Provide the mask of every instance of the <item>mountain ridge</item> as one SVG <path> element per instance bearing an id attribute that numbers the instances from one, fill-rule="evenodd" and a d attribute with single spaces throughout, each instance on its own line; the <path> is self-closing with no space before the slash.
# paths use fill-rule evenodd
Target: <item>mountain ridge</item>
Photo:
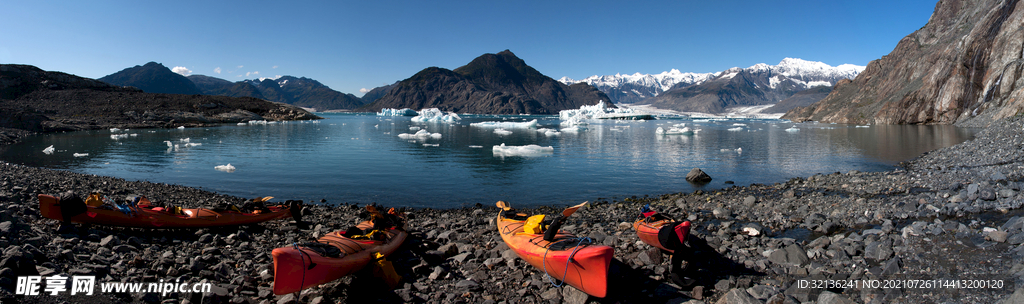
<path id="1" fill-rule="evenodd" d="M 376 111 L 385 108 L 410 108 L 416 110 L 427 108 L 433 108 L 460 113 L 483 114 L 556 114 L 561 110 L 578 108 L 583 105 L 591 105 L 610 100 L 605 94 L 586 84 L 566 85 L 544 75 L 528 65 L 509 50 L 505 50 L 496 54 L 485 54 L 475 58 L 467 64 L 453 70 L 436 67 L 429 67 L 396 84 L 383 96 L 359 110 Z"/>
<path id="2" fill-rule="evenodd" d="M 564 83 L 573 82 L 582 82 L 590 84 L 604 92 L 616 102 L 638 104 L 648 104 L 661 108 L 692 112 L 719 113 L 729 106 L 770 104 L 779 102 L 800 91 L 823 85 L 830 86 L 839 80 L 856 77 L 865 67 L 851 64 L 844 64 L 834 67 L 821 62 L 809 61 L 797 58 L 784 58 L 777 66 L 761 63 L 745 68 L 734 67 L 723 71 L 711 73 L 683 73 L 676 69 L 658 74 L 645 74 L 593 76 L 578 81 L 565 77 L 559 80 Z M 741 72 L 745 76 L 730 84 L 729 82 Z M 725 82 L 716 84 L 708 84 L 714 81 Z M 720 90 L 734 90 L 726 93 Z"/>

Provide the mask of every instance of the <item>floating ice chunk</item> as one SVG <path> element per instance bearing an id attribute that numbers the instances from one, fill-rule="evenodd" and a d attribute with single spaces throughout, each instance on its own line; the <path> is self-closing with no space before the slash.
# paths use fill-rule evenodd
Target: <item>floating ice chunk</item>
<path id="1" fill-rule="evenodd" d="M 732 128 L 726 129 L 729 131 L 741 131 L 744 129 L 741 127 L 734 127 L 736 128 Z"/>
<path id="2" fill-rule="evenodd" d="M 799 129 L 794 126 L 786 129 L 784 130 L 787 132 L 798 132 L 801 130 Z"/>
<path id="3" fill-rule="evenodd" d="M 437 147 L 440 145 L 438 144 L 430 144 L 424 143 L 423 146 L 426 147 Z"/>
<path id="4" fill-rule="evenodd" d="M 470 125 L 474 127 L 495 128 L 537 128 L 539 122 L 535 119 L 530 121 L 524 122 L 509 122 L 501 121 L 503 122 L 491 121 L 485 122 L 471 123 Z"/>
<path id="5" fill-rule="evenodd" d="M 166 143 L 169 148 L 173 148 L 174 146 L 172 142 L 170 141 L 164 141 L 164 143 Z"/>
<path id="6" fill-rule="evenodd" d="M 265 125 L 269 123 L 265 120 L 251 120 L 246 123 L 249 125 Z"/>
<path id="7" fill-rule="evenodd" d="M 436 108 L 427 108 L 429 109 L 424 109 L 418 112 L 419 116 L 413 117 L 410 121 L 417 122 L 443 122 L 452 123 L 456 122 L 462 119 L 456 113 L 452 112 L 445 113 L 440 110 Z"/>
<path id="8" fill-rule="evenodd" d="M 248 124 L 244 122 L 240 122 L 238 123 L 237 124 L 237 125 L 242 126 L 246 125 Z"/>
<path id="9" fill-rule="evenodd" d="M 122 130 L 118 128 L 110 128 L 110 130 L 109 128 L 110 132 L 119 132 Z"/>
<path id="10" fill-rule="evenodd" d="M 385 108 L 376 114 L 379 116 L 417 116 L 418 114 L 416 111 L 409 108 L 397 109 L 389 108 Z"/>
<path id="11" fill-rule="evenodd" d="M 582 130 L 585 130 L 586 128 L 579 125 L 574 125 L 574 126 L 563 128 L 562 127 L 561 132 L 577 133 Z"/>
<path id="12" fill-rule="evenodd" d="M 471 145 L 467 147 L 471 148 L 483 148 L 483 146 L 477 145 Z"/>
<path id="13" fill-rule="evenodd" d="M 856 128 L 870 128 L 870 125 L 857 125 Z"/>
<path id="14" fill-rule="evenodd" d="M 549 155 L 553 153 L 553 147 L 549 146 L 545 147 L 533 144 L 522 146 L 507 146 L 504 144 L 493 146 L 492 153 L 496 156 L 502 157 L 507 156 L 534 156 Z"/>
<path id="15" fill-rule="evenodd" d="M 234 172 L 236 169 L 236 167 L 232 166 L 230 163 L 226 165 L 218 165 L 213 168 L 216 170 L 226 172 Z"/>
<path id="16" fill-rule="evenodd" d="M 733 123 L 732 126 L 747 126 L 747 124 L 743 123 Z"/>
<path id="17" fill-rule="evenodd" d="M 90 155 L 87 153 L 74 153 L 73 156 L 76 157 L 84 157 Z"/>
<path id="18" fill-rule="evenodd" d="M 420 127 L 416 126 L 411 126 L 409 127 L 410 131 L 416 131 L 421 129 Z"/>
<path id="19" fill-rule="evenodd" d="M 54 153 L 55 149 L 53 145 L 48 146 L 50 147 L 45 148 L 42 152 L 45 154 L 49 155 Z"/>
<path id="20" fill-rule="evenodd" d="M 109 136 L 111 137 L 109 138 L 117 140 L 119 139 L 126 138 L 130 135 L 126 134 L 113 134 Z"/>
<path id="21" fill-rule="evenodd" d="M 540 133 L 550 137 L 551 136 L 557 136 L 561 134 L 562 133 L 556 130 L 545 128 L 541 128 L 537 130 Z"/>
<path id="22" fill-rule="evenodd" d="M 691 135 L 695 134 L 696 130 L 691 129 L 688 127 L 676 128 L 678 127 L 671 127 L 666 130 L 661 127 L 656 128 L 656 134 L 663 135 Z"/>
<path id="23" fill-rule="evenodd" d="M 442 137 L 442 134 L 438 133 L 431 133 L 425 130 L 419 130 L 414 134 L 402 133 L 398 135 L 399 138 L 406 139 L 414 139 L 418 138 L 423 139 L 428 138 L 433 138 L 438 139 Z"/>
<path id="24" fill-rule="evenodd" d="M 193 147 L 203 145 L 200 143 L 187 143 L 186 142 L 185 147 Z"/>
<path id="25" fill-rule="evenodd" d="M 735 149 L 720 149 L 720 152 L 731 152 L 742 153 L 742 148 L 739 148 Z"/>
<path id="26" fill-rule="evenodd" d="M 510 131 L 500 128 L 496 129 L 494 131 L 495 135 L 496 134 L 505 136 L 510 135 L 514 132 Z"/>
<path id="27" fill-rule="evenodd" d="M 598 104 L 581 106 L 580 109 L 565 110 L 559 111 L 559 116 L 562 121 L 560 125 L 570 126 L 583 124 L 583 121 L 589 119 L 599 119 L 618 118 L 623 119 L 640 115 L 648 115 L 643 113 L 639 113 L 630 108 L 608 108 L 604 101 L 600 101 Z"/>
<path id="28" fill-rule="evenodd" d="M 178 139 L 182 142 L 186 143 L 190 142 L 190 138 L 181 138 L 183 139 Z"/>
<path id="29" fill-rule="evenodd" d="M 185 129 L 185 126 L 180 126 L 176 129 L 182 130 Z"/>

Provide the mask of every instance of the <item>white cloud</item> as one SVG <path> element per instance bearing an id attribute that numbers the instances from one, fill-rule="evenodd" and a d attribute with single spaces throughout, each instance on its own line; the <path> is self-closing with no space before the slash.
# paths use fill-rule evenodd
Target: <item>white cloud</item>
<path id="1" fill-rule="evenodd" d="M 276 69 L 279 67 L 276 65 L 272 67 L 272 69 Z"/>
<path id="2" fill-rule="evenodd" d="M 221 74 L 221 69 L 222 68 L 218 67 L 214 69 L 214 72 L 217 74 Z"/>
<path id="3" fill-rule="evenodd" d="M 366 93 L 370 91 L 371 90 L 366 88 L 362 88 L 358 91 L 361 93 Z"/>
<path id="4" fill-rule="evenodd" d="M 180 74 L 184 76 L 188 76 L 193 72 L 185 67 L 180 66 L 176 66 L 172 68 L 172 72 Z"/>
<path id="5" fill-rule="evenodd" d="M 240 66 L 236 67 L 240 69 L 244 67 L 244 65 L 239 65 Z"/>
<path id="6" fill-rule="evenodd" d="M 246 72 L 245 75 L 246 77 L 250 76 L 251 72 Z"/>

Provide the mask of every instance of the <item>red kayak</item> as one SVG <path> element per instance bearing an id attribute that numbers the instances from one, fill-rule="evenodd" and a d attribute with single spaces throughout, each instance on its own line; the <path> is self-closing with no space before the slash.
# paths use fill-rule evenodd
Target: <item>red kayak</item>
<path id="1" fill-rule="evenodd" d="M 38 196 L 40 203 L 40 211 L 43 217 L 64 221 L 112 226 L 147 228 L 197 228 L 253 224 L 272 220 L 281 219 L 291 216 L 291 207 L 286 205 L 268 206 L 268 211 L 251 213 L 232 211 L 216 211 L 202 208 L 188 209 L 181 209 L 180 215 L 170 212 L 160 207 L 156 208 L 133 206 L 125 206 L 125 211 L 112 208 L 97 207 L 86 205 L 79 200 L 77 206 L 61 205 L 61 201 L 56 197 L 49 195 L 42 194 Z M 77 212 L 65 218 L 68 210 L 62 210 L 62 207 L 69 208 L 77 208 L 82 212 Z"/>
<path id="2" fill-rule="evenodd" d="M 527 233 L 524 229 L 527 220 L 510 218 L 516 212 L 510 211 L 505 202 L 499 202 L 498 206 L 504 208 L 505 212 L 500 212 L 497 218 L 497 227 L 505 243 L 521 258 L 533 266 L 542 270 L 555 279 L 560 280 L 592 296 L 603 297 L 607 296 L 608 271 L 610 263 L 613 257 L 613 247 L 592 244 L 563 231 L 557 231 L 552 241 L 545 241 L 543 233 Z"/>
<path id="3" fill-rule="evenodd" d="M 351 274 L 361 269 L 374 260 L 377 255 L 385 257 L 393 253 L 404 241 L 408 235 L 403 226 L 403 224 L 374 232 L 375 236 L 370 239 L 359 239 L 354 236 L 350 236 L 341 231 L 333 232 L 318 239 L 317 243 L 293 245 L 274 249 L 272 253 L 274 266 L 274 275 L 273 292 L 278 295 L 301 291 L 307 288 L 330 282 Z M 372 229 L 373 225 L 372 221 L 365 221 L 355 226 L 360 230 Z M 335 254 L 327 253 L 331 251 Z"/>

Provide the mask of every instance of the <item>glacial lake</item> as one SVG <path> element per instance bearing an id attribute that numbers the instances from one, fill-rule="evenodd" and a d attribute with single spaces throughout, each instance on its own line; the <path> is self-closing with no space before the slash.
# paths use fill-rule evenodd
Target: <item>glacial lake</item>
<path id="1" fill-rule="evenodd" d="M 863 126 L 791 122 L 783 120 L 731 119 L 716 120 L 666 119 L 643 121 L 590 120 L 583 131 L 547 135 L 537 129 L 562 129 L 558 116 L 464 116 L 456 123 L 417 123 L 408 117 L 365 114 L 317 113 L 325 119 L 314 122 L 232 125 L 202 128 L 109 130 L 58 133 L 30 137 L 17 144 L 0 148 L 0 160 L 11 163 L 153 182 L 184 185 L 241 197 L 274 196 L 276 202 L 288 199 L 333 203 L 379 203 L 389 206 L 448 208 L 476 205 L 492 206 L 500 199 L 518 206 L 565 205 L 600 199 L 610 200 L 749 185 L 783 182 L 791 178 L 850 171 L 882 171 L 932 150 L 957 144 L 972 137 L 980 129 L 964 129 L 951 126 Z M 538 145 L 553 148 L 549 151 L 525 155 L 495 155 L 493 145 L 512 146 Z M 471 123 L 488 122 L 522 122 L 537 119 L 537 128 L 503 128 L 511 134 Z M 684 179 L 692 168 L 700 168 L 715 179 L 707 185 L 694 185 Z M 694 135 L 659 135 L 655 130 L 681 124 L 702 130 Z M 419 129 L 440 135 L 404 138 L 398 135 L 416 133 Z M 215 170 L 230 163 L 234 171 Z M 52 154 L 42 152 L 51 145 L 55 148 Z"/>

